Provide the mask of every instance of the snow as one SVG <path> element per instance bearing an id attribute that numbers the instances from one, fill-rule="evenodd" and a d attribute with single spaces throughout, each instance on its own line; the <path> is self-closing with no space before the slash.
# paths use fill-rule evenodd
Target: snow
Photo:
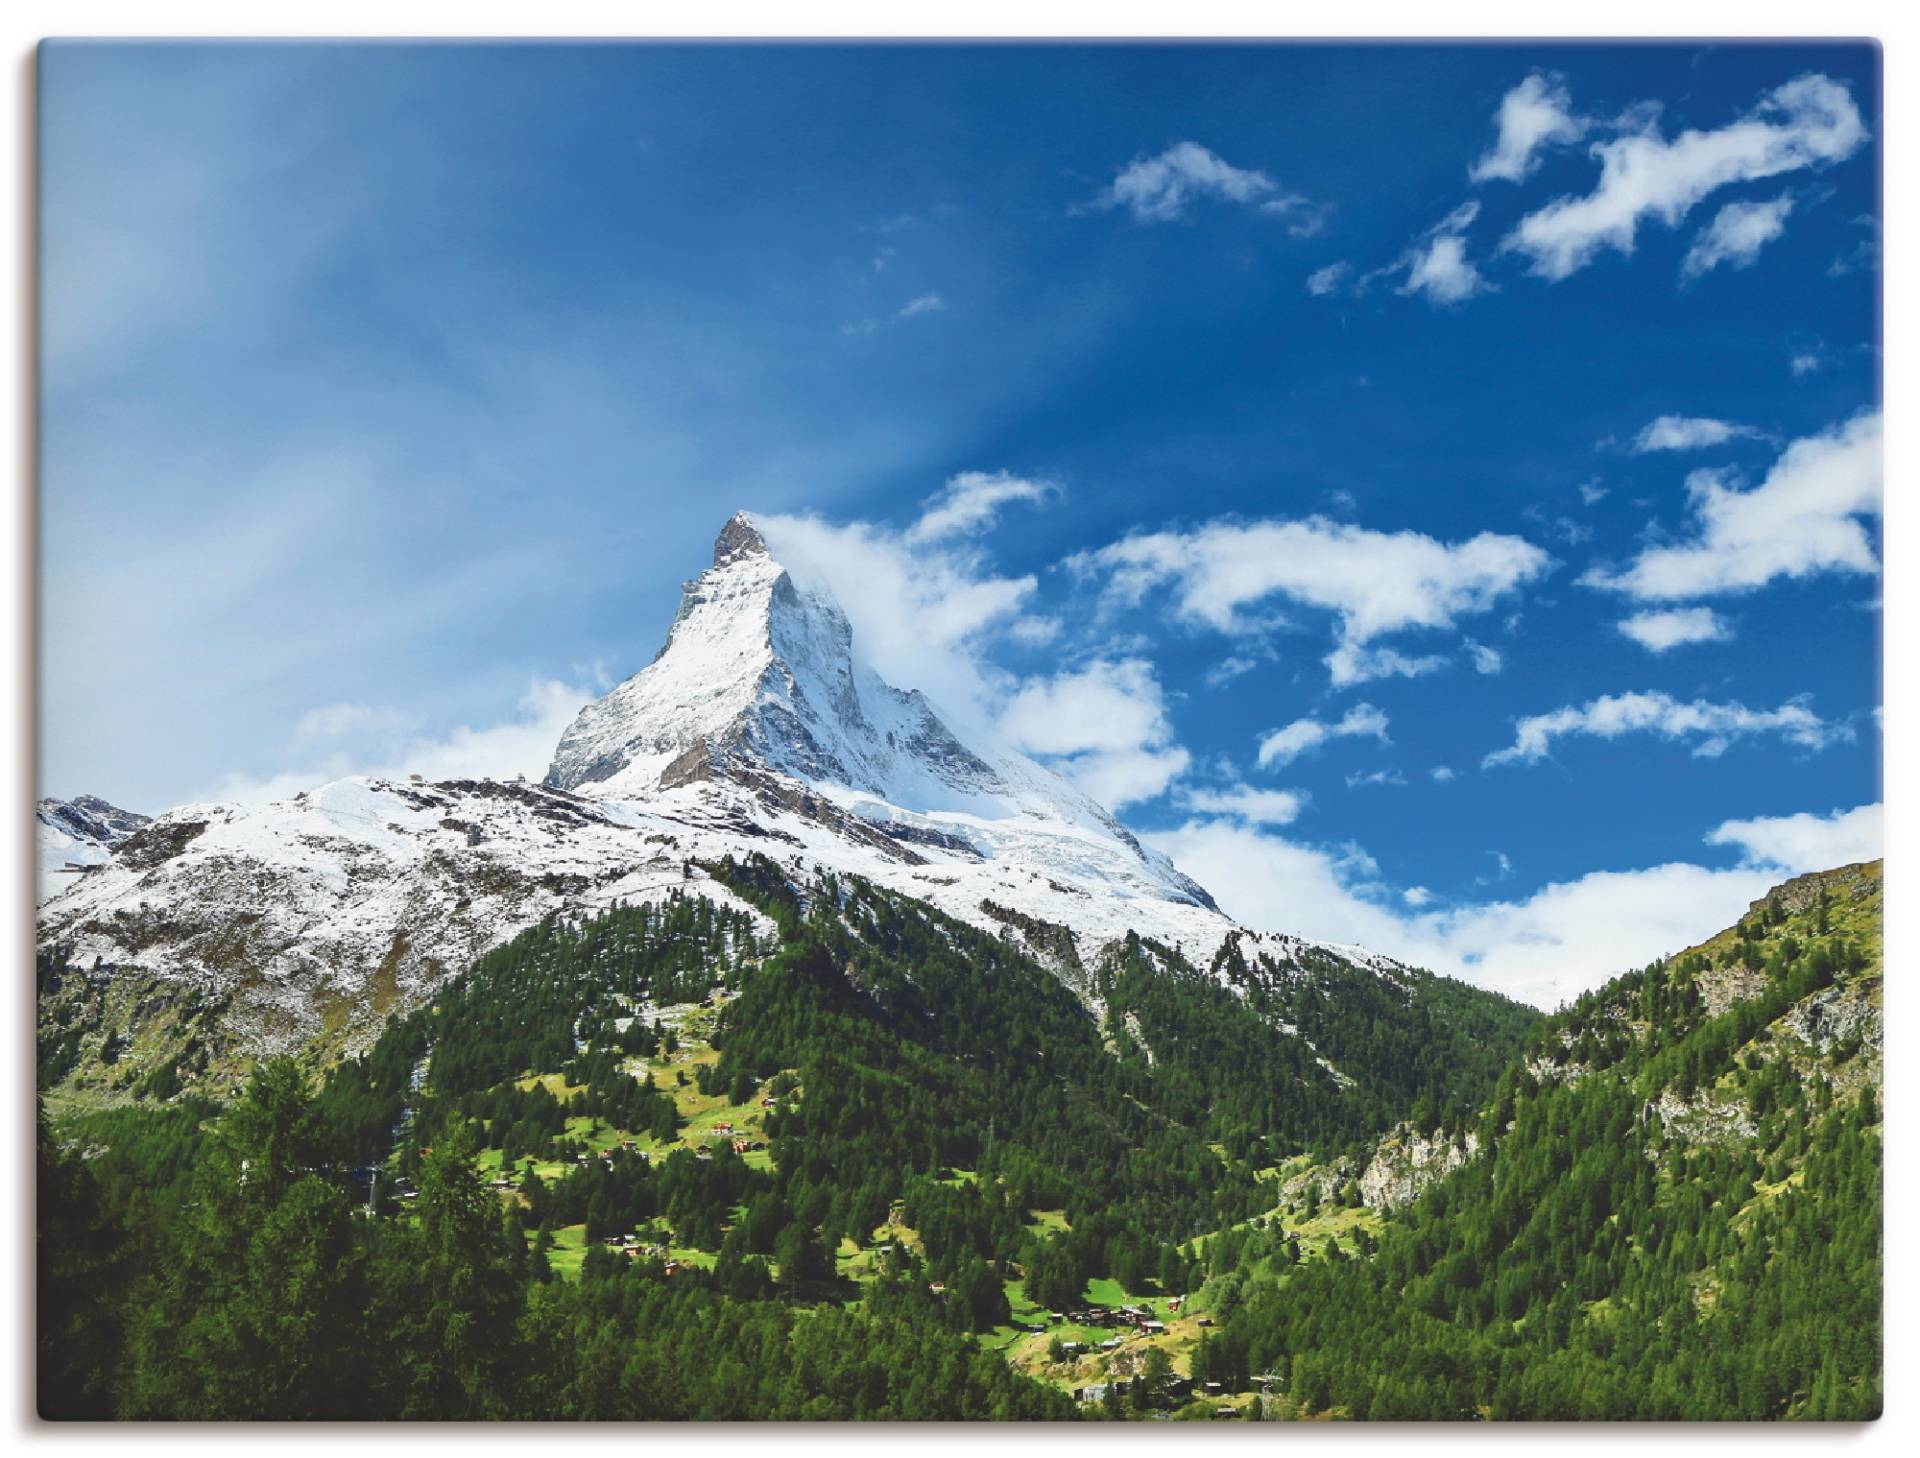
<path id="1" fill-rule="evenodd" d="M 1176 947 L 1203 967 L 1229 933 L 1278 961 L 1294 961 L 1311 943 L 1241 930 L 1164 856 L 1145 850 L 1107 811 L 1041 764 L 976 734 L 963 743 L 922 695 L 895 690 L 858 659 L 847 618 L 829 597 L 799 590 L 743 515 L 722 530 L 712 567 L 688 584 L 665 645 L 649 666 L 583 710 L 559 741 L 546 784 L 342 778 L 272 805 L 177 807 L 154 824 L 172 855 L 129 862 L 110 855 L 41 908 L 40 943 L 64 942 L 77 961 L 136 966 L 235 996 L 233 1016 L 260 1046 L 294 1046 L 318 1028 L 318 994 L 364 1003 L 377 977 L 391 977 L 402 999 L 417 999 L 473 958 L 547 916 L 691 894 L 739 907 L 736 897 L 686 862 L 765 853 L 801 877 L 823 870 L 856 874 L 997 934 L 1005 927 L 981 908 L 986 900 L 1070 929 L 1083 962 L 1132 931 Z M 1399 966 L 1355 949 L 1327 949 L 1385 974 Z"/>
<path id="2" fill-rule="evenodd" d="M 43 799 L 36 804 L 35 825 L 38 872 L 36 886 L 37 900 L 43 902 L 70 886 L 83 872 L 74 868 L 104 865 L 117 845 L 150 821 L 149 817 L 120 809 L 97 797 L 84 795 L 73 800 Z"/>

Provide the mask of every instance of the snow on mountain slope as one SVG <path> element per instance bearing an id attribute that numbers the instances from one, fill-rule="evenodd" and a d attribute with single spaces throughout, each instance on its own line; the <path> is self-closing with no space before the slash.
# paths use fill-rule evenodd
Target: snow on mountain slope
<path id="1" fill-rule="evenodd" d="M 412 1004 L 475 956 L 547 916 L 687 893 L 738 904 L 691 862 L 763 852 L 802 877 L 824 870 L 859 874 L 981 927 L 1025 938 L 1067 976 L 1129 930 L 1176 947 L 1202 966 L 1229 933 L 1252 937 L 1217 910 L 1208 894 L 1053 771 L 978 734 L 963 743 L 922 695 L 893 689 L 858 660 L 847 618 L 827 596 L 798 589 L 744 515 L 721 531 L 712 567 L 686 587 L 679 615 L 654 663 L 584 710 L 560 739 L 546 783 L 343 779 L 267 806 L 183 806 L 136 830 L 41 910 L 39 944 L 66 948 L 71 967 L 135 973 L 219 1007 L 224 1024 L 248 1047 L 290 1049 L 323 1032 L 353 1045 L 391 1008 Z M 1309 943 L 1258 938 L 1283 963 Z M 1350 949 L 1327 949 L 1382 971 L 1393 965 Z"/>
<path id="2" fill-rule="evenodd" d="M 38 863 L 37 898 L 41 903 L 68 887 L 88 868 L 108 861 L 114 847 L 150 821 L 150 817 L 121 809 L 98 797 L 83 794 L 70 802 L 46 797 L 36 804 L 35 822 Z"/>
<path id="3" fill-rule="evenodd" d="M 855 657 L 852 630 L 839 606 L 823 594 L 800 591 L 744 513 L 729 521 L 717 541 L 713 566 L 685 588 L 682 605 L 663 648 L 649 666 L 583 711 L 562 737 L 546 781 L 553 786 L 607 798 L 648 799 L 691 783 L 755 782 L 769 775 L 788 777 L 893 839 L 946 848 L 1003 867 L 1089 883 L 1093 890 L 1215 910 L 1211 897 L 1163 856 L 1143 848 L 1110 814 L 1056 773 L 998 743 L 963 744 L 922 694 L 894 689 Z"/>

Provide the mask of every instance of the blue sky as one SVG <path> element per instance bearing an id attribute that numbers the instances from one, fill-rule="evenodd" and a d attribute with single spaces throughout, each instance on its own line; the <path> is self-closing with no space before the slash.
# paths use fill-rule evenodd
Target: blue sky
<path id="1" fill-rule="evenodd" d="M 1373 945 L 1547 1000 L 1721 925 L 1781 874 L 1878 851 L 1880 58 L 1863 46 L 244 47 L 56 45 L 42 50 L 42 765 L 46 793 L 94 792 L 141 810 L 394 766 L 534 773 L 580 700 L 645 664 L 727 513 L 760 513 L 778 550 L 839 590 L 878 667 L 1077 774 L 1249 920 Z"/>

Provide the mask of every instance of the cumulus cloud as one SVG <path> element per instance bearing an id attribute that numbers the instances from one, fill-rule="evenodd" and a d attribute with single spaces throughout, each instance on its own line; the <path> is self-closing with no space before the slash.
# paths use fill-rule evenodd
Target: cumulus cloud
<path id="1" fill-rule="evenodd" d="M 1787 742 L 1814 751 L 1851 734 L 1847 727 L 1822 720 L 1796 698 L 1772 710 L 1753 710 L 1739 703 L 1681 702 L 1662 692 L 1602 695 L 1580 706 L 1571 705 L 1519 720 L 1513 745 L 1484 756 L 1483 766 L 1511 763 L 1534 763 L 1549 754 L 1556 739 L 1574 735 L 1611 739 L 1644 732 L 1673 741 L 1694 741 L 1693 754 L 1698 757 L 1718 757 L 1735 739 L 1775 733 Z"/>
<path id="2" fill-rule="evenodd" d="M 1573 114 L 1569 92 L 1559 79 L 1536 70 L 1505 95 L 1496 116 L 1497 137 L 1490 149 L 1470 167 L 1469 178 L 1477 183 L 1493 180 L 1520 181 L 1539 168 L 1540 154 L 1550 146 L 1575 142 L 1590 128 L 1589 120 Z"/>
<path id="3" fill-rule="evenodd" d="M 1590 263 L 1605 248 L 1631 255 L 1640 223 L 1648 218 L 1676 227 L 1692 208 L 1721 187 L 1835 163 L 1852 154 L 1867 138 L 1866 128 L 1846 86 L 1824 75 L 1808 73 L 1765 94 L 1751 112 L 1714 131 L 1687 130 L 1670 139 L 1661 135 L 1657 112 L 1647 109 L 1627 121 L 1628 130 L 1591 147 L 1602 169 L 1593 191 L 1583 197 L 1563 196 L 1522 218 L 1501 246 L 1528 256 L 1532 273 L 1549 280 L 1562 280 Z"/>
<path id="4" fill-rule="evenodd" d="M 1176 829 L 1142 837 L 1210 889 L 1228 913 L 1251 926 L 1368 948 L 1551 1009 L 1619 974 L 1698 943 L 1736 920 L 1780 879 L 1880 855 L 1880 807 L 1870 806 L 1821 818 L 1807 815 L 1726 823 L 1706 835 L 1707 844 L 1739 846 L 1740 864 L 1720 869 L 1681 861 L 1635 869 L 1595 871 L 1509 900 L 1441 905 L 1424 886 L 1392 887 L 1372 859 L 1354 845 L 1313 845 L 1231 820 L 1194 818 Z"/>
<path id="5" fill-rule="evenodd" d="M 905 532 L 905 541 L 916 544 L 975 534 L 991 525 L 1002 507 L 1013 502 L 1041 502 L 1058 493 L 1058 487 L 1052 482 L 1017 477 L 1003 470 L 990 473 L 971 471 L 952 476 L 942 489 L 924 501 L 921 515 Z"/>
<path id="6" fill-rule="evenodd" d="M 1504 667 L 1504 657 L 1496 648 L 1468 639 L 1466 645 L 1472 665 L 1477 673 L 1484 675 L 1492 675 L 1500 673 Z"/>
<path id="7" fill-rule="evenodd" d="M 895 317 L 901 321 L 929 314 L 943 311 L 946 306 L 941 296 L 934 292 L 913 297 L 898 310 Z"/>
<path id="8" fill-rule="evenodd" d="M 1641 430 L 1632 442 L 1631 449 L 1637 453 L 1696 450 L 1716 446 L 1738 437 L 1757 437 L 1761 432 L 1751 427 L 1713 418 L 1663 415 L 1656 418 Z"/>
<path id="9" fill-rule="evenodd" d="M 1329 611 L 1338 619 L 1338 642 L 1327 662 L 1337 684 L 1393 673 L 1424 672 L 1439 665 L 1400 655 L 1362 652 L 1382 634 L 1408 629 L 1451 629 L 1459 617 L 1486 611 L 1502 597 L 1545 573 L 1554 563 L 1547 553 L 1518 537 L 1486 533 L 1450 544 L 1416 532 L 1383 533 L 1317 516 L 1300 521 L 1214 522 L 1194 530 L 1138 534 L 1068 559 L 1067 566 L 1082 578 L 1099 579 L 1108 604 L 1134 606 L 1161 585 L 1171 588 L 1181 617 L 1228 634 L 1257 633 L 1272 625 L 1248 614 L 1252 606 L 1277 598 Z"/>
<path id="10" fill-rule="evenodd" d="M 1708 844 L 1738 846 L 1745 864 L 1782 867 L 1794 870 L 1825 869 L 1877 859 L 1884 854 L 1883 806 L 1875 804 L 1819 816 L 1804 812 L 1786 816 L 1726 821 L 1705 836 Z"/>
<path id="11" fill-rule="evenodd" d="M 1621 572 L 1592 569 L 1580 579 L 1583 584 L 1619 591 L 1641 599 L 1681 599 L 1757 588 L 1779 577 L 1797 578 L 1824 572 L 1873 574 L 1879 566 L 1868 530 L 1857 518 L 1879 513 L 1882 488 L 1882 418 L 1876 410 L 1787 447 L 1758 487 L 1743 491 L 1722 472 L 1696 471 L 1687 480 L 1695 531 L 1692 539 L 1677 545 L 1650 547 Z"/>
<path id="12" fill-rule="evenodd" d="M 1370 737 L 1386 744 L 1389 720 L 1385 714 L 1370 704 L 1362 703 L 1354 706 L 1339 720 L 1331 723 L 1308 717 L 1303 717 L 1265 735 L 1260 740 L 1257 762 L 1261 768 L 1289 763 L 1303 754 L 1318 748 L 1330 739 L 1344 737 Z"/>
<path id="13" fill-rule="evenodd" d="M 1765 245 L 1784 234 L 1786 218 L 1795 204 L 1788 193 L 1767 202 L 1731 202 L 1721 208 L 1709 225 L 1697 234 L 1682 262 L 1682 278 L 1692 279 L 1723 264 L 1738 270 L 1752 265 Z"/>
<path id="14" fill-rule="evenodd" d="M 1320 230 L 1325 215 L 1303 196 L 1285 191 L 1265 172 L 1234 167 L 1204 146 L 1184 140 L 1151 157 L 1141 156 L 1122 169 L 1095 202 L 1100 208 L 1126 208 L 1138 223 L 1156 223 L 1177 221 L 1195 200 L 1212 198 L 1253 207 L 1261 212 L 1290 219 L 1289 230 L 1304 237 Z"/>
<path id="15" fill-rule="evenodd" d="M 1731 626 L 1709 607 L 1691 607 L 1682 609 L 1644 611 L 1630 616 L 1617 624 L 1619 631 L 1651 652 L 1659 654 L 1680 646 L 1697 643 L 1729 641 L 1733 635 Z"/>
<path id="16" fill-rule="evenodd" d="M 1097 661 L 1072 671 L 1025 683 L 1008 701 L 1000 717 L 1001 730 L 1016 747 L 1044 757 L 1099 801 L 1112 809 L 1157 796 L 1190 765 L 1189 753 L 1175 743 L 1162 689 L 1146 660 L 1130 658 L 1114 661 Z"/>
<path id="17" fill-rule="evenodd" d="M 459 725 L 441 735 L 416 732 L 417 719 L 406 711 L 386 706 L 337 704 L 319 707 L 301 717 L 292 737 L 291 754 L 295 767 L 267 777 L 230 775 L 192 799 L 253 805 L 285 798 L 346 775 L 398 778 L 417 773 L 428 779 L 543 777 L 559 738 L 583 706 L 597 695 L 594 690 L 554 679 L 535 678 L 518 701 L 512 714 L 498 722 L 478 727 Z"/>
<path id="18" fill-rule="evenodd" d="M 1180 792 L 1178 798 L 1182 808 L 1202 815 L 1226 817 L 1254 825 L 1281 825 L 1290 823 L 1298 817 L 1310 797 L 1303 791 L 1258 788 L 1237 783 L 1229 789 L 1188 789 Z"/>

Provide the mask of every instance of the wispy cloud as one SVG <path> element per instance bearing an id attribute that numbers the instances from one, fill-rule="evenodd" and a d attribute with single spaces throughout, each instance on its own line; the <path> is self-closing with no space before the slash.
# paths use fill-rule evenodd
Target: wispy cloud
<path id="1" fill-rule="evenodd" d="M 1333 612 L 1338 620 L 1338 642 L 1326 661 L 1336 683 L 1350 683 L 1391 673 L 1427 673 L 1439 663 L 1372 646 L 1376 637 L 1406 629 L 1449 629 L 1462 616 L 1484 612 L 1501 598 L 1542 575 L 1553 565 L 1549 554 L 1518 537 L 1486 533 L 1452 544 L 1413 532 L 1383 533 L 1315 516 L 1302 521 L 1216 522 L 1194 530 L 1139 534 L 1068 559 L 1068 567 L 1084 579 L 1100 581 L 1103 597 L 1110 605 L 1136 605 L 1157 586 L 1171 587 L 1180 616 L 1226 633 L 1261 633 L 1270 626 L 1247 610 L 1275 598 Z"/>
<path id="2" fill-rule="evenodd" d="M 1322 229 L 1326 213 L 1301 195 L 1284 190 L 1274 179 L 1262 171 L 1235 167 L 1204 146 L 1184 140 L 1153 156 L 1140 156 L 1123 168 L 1094 202 L 1099 208 L 1125 208 L 1138 223 L 1177 222 L 1197 200 L 1211 199 L 1243 205 L 1286 220 L 1289 232 L 1308 237 Z"/>
<path id="3" fill-rule="evenodd" d="M 989 473 L 974 471 L 960 473 L 951 478 L 939 492 L 925 500 L 921 515 L 905 533 L 907 543 L 916 544 L 976 534 L 991 525 L 1004 505 L 1016 502 L 1041 502 L 1059 493 L 1056 483 L 1015 476 L 1003 470 Z"/>
<path id="4" fill-rule="evenodd" d="M 1337 291 L 1352 272 L 1352 265 L 1343 261 L 1338 261 L 1314 271 L 1307 278 L 1306 286 L 1309 293 L 1317 297 L 1324 297 Z"/>
<path id="5" fill-rule="evenodd" d="M 1808 73 L 1768 92 L 1751 111 L 1715 131 L 1686 130 L 1669 140 L 1660 133 L 1657 112 L 1648 109 L 1623 120 L 1629 131 L 1592 146 L 1602 170 L 1593 191 L 1584 197 L 1563 196 L 1524 217 L 1503 241 L 1502 249 L 1526 255 L 1533 273 L 1548 280 L 1564 280 L 1608 249 L 1631 255 L 1640 223 L 1652 219 L 1673 228 L 1699 203 L 1720 187 L 1835 163 L 1852 154 L 1868 138 L 1865 126 L 1846 86 L 1824 75 Z"/>
<path id="6" fill-rule="evenodd" d="M 1761 432 L 1752 427 L 1714 418 L 1661 415 L 1645 426 L 1632 441 L 1630 449 L 1636 453 L 1697 450 L 1717 446 L 1736 438 L 1761 436 Z"/>
<path id="7" fill-rule="evenodd" d="M 1229 789 L 1184 789 L 1177 794 L 1177 803 L 1184 809 L 1198 814 L 1228 818 L 1254 825 L 1283 825 L 1293 822 L 1301 813 L 1310 798 L 1304 791 L 1258 788 L 1236 783 Z"/>
<path id="8" fill-rule="evenodd" d="M 1583 584 L 1622 592 L 1641 599 L 1681 599 L 1757 588 L 1779 577 L 1795 578 L 1826 572 L 1869 574 L 1879 570 L 1872 540 L 1858 518 L 1879 513 L 1883 478 L 1881 415 L 1867 412 L 1823 433 L 1794 442 L 1781 454 L 1759 486 L 1744 491 L 1722 472 L 1695 471 L 1686 482 L 1696 531 L 1691 541 L 1648 548 L 1623 570 L 1590 569 L 1580 580 Z"/>
<path id="9" fill-rule="evenodd" d="M 1722 207 L 1708 226 L 1698 232 L 1683 260 L 1681 271 L 1683 279 L 1693 279 L 1723 264 L 1736 270 L 1751 266 L 1767 243 L 1784 235 L 1786 218 L 1795 206 L 1793 196 L 1784 193 L 1771 201 L 1730 203 Z"/>
<path id="10" fill-rule="evenodd" d="M 1555 741 L 1570 735 L 1614 739 L 1633 734 L 1649 734 L 1672 741 L 1691 741 L 1695 757 L 1710 758 L 1722 755 L 1735 739 L 1771 733 L 1798 747 L 1817 750 L 1839 739 L 1852 738 L 1849 727 L 1822 720 L 1800 700 L 1791 700 L 1773 710 L 1755 710 L 1737 702 L 1679 701 L 1660 691 L 1607 695 L 1519 720 L 1513 745 L 1484 756 L 1484 767 L 1513 763 L 1535 763 L 1549 754 Z"/>
<path id="11" fill-rule="evenodd" d="M 1419 294 L 1435 305 L 1452 306 L 1495 288 L 1467 256 L 1465 231 L 1479 215 L 1480 203 L 1469 200 L 1428 231 L 1399 261 L 1385 271 L 1405 273 L 1397 292 L 1404 294 Z"/>
<path id="12" fill-rule="evenodd" d="M 1495 142 L 1469 170 L 1470 180 L 1479 183 L 1496 180 L 1520 182 L 1540 166 L 1540 154 L 1550 146 L 1570 144 L 1584 135 L 1592 123 L 1573 113 L 1570 95 L 1561 79 L 1536 70 L 1504 96 L 1496 117 L 1497 135 Z"/>
<path id="13" fill-rule="evenodd" d="M 1386 744 L 1389 721 L 1385 714 L 1368 703 L 1355 704 L 1339 721 L 1328 722 L 1308 717 L 1303 717 L 1265 735 L 1260 739 L 1257 761 L 1259 767 L 1282 766 L 1336 738 L 1347 737 L 1370 737 Z"/>

